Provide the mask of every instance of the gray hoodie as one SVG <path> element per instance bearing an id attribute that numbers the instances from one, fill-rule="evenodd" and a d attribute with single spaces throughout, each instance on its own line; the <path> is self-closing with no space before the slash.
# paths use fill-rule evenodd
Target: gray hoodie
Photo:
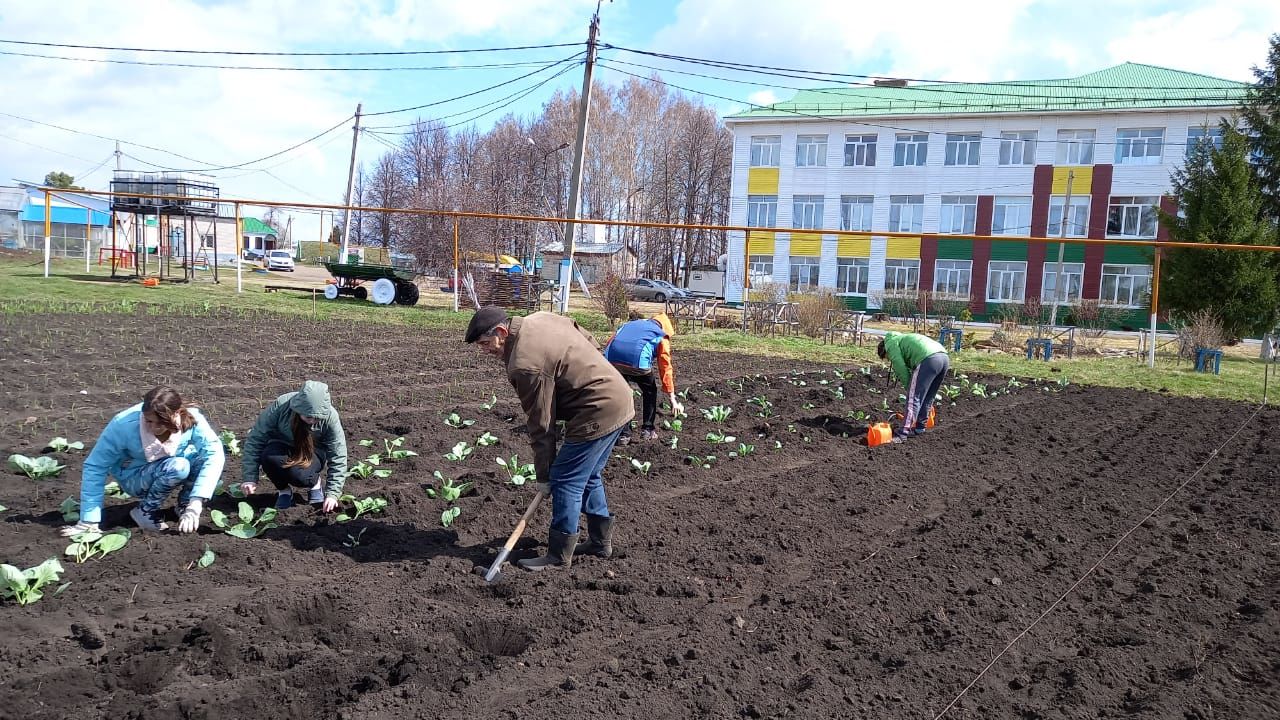
<path id="1" fill-rule="evenodd" d="M 312 431 L 315 439 L 316 455 L 327 465 L 325 495 L 336 499 L 341 495 L 347 473 L 347 452 L 345 435 L 338 413 L 332 406 L 328 386 L 318 381 L 306 381 L 300 391 L 281 395 L 261 413 L 244 443 L 242 454 L 243 481 L 257 483 L 259 476 L 261 452 L 270 441 L 279 440 L 293 445 L 292 418 L 294 414 L 314 418 L 317 422 Z"/>

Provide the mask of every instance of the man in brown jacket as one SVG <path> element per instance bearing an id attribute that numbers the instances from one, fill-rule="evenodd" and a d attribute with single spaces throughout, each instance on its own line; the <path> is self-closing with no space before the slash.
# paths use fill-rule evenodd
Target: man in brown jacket
<path id="1" fill-rule="evenodd" d="M 465 341 L 504 361 L 509 378 L 525 410 L 538 483 L 544 483 L 552 502 L 552 519 L 546 556 L 518 561 L 519 566 L 535 571 L 555 566 L 570 567 L 578 540 L 580 513 L 587 516 L 589 541 L 577 553 L 610 557 L 613 519 L 609 512 L 601 474 L 623 427 L 628 425 L 635 414 L 630 388 L 617 370 L 601 354 L 593 338 L 568 317 L 540 311 L 525 317 L 509 318 L 502 308 L 490 306 L 477 311 L 467 328 Z M 566 422 L 562 448 L 556 450 L 556 422 Z"/>

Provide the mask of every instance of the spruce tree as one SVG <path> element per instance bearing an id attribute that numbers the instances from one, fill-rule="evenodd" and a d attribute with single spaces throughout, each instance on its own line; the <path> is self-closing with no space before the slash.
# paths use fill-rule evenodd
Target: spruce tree
<path id="1" fill-rule="evenodd" d="M 1247 127 L 1250 148 L 1253 154 L 1253 170 L 1258 179 L 1265 202 L 1262 210 L 1273 222 L 1280 223 L 1280 34 L 1271 36 L 1267 61 L 1263 66 L 1252 68 L 1257 82 L 1248 90 L 1241 108 L 1241 115 Z"/>
<path id="2" fill-rule="evenodd" d="M 1249 162 L 1249 142 L 1245 135 L 1224 121 L 1222 147 L 1216 150 L 1211 143 L 1199 143 L 1187 159 L 1185 166 L 1174 173 L 1171 180 L 1181 208 L 1178 216 L 1161 212 L 1161 222 L 1168 227 L 1171 241 L 1197 243 L 1209 246 L 1216 244 L 1275 245 L 1277 238 L 1276 226 L 1260 212 L 1265 202 Z M 1229 338 L 1261 335 L 1275 327 L 1280 313 L 1280 255 L 1268 252 L 1197 249 L 1167 249 L 1163 260 L 1160 304 L 1177 316 L 1208 309 L 1219 317 Z"/>

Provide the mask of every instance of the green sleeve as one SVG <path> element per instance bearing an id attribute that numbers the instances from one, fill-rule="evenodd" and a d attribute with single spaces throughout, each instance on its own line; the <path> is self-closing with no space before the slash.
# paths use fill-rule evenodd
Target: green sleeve
<path id="1" fill-rule="evenodd" d="M 326 496 L 337 499 L 341 496 L 347 475 L 347 467 L 348 459 L 345 432 L 338 414 L 335 410 L 326 426 L 326 431 L 324 443 L 324 451 L 327 458 L 327 467 Z"/>
<path id="2" fill-rule="evenodd" d="M 901 383 L 905 386 L 909 386 L 911 376 L 911 372 L 907 366 L 900 345 L 901 341 L 901 337 L 887 339 L 885 344 L 886 356 L 890 361 L 894 372 Z"/>
<path id="3" fill-rule="evenodd" d="M 280 411 L 288 409 L 278 398 L 261 412 L 245 440 L 242 446 L 242 482 L 257 483 L 259 478 L 260 460 L 261 453 L 277 427 Z"/>

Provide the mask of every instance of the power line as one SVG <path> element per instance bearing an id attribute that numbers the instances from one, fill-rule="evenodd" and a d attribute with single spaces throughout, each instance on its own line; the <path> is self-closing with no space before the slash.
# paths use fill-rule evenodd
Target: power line
<path id="1" fill-rule="evenodd" d="M 1 44 L 58 48 L 153 53 L 242 56 L 313 57 L 402 56 L 452 54 L 530 50 L 581 46 L 585 44 L 581 42 L 500 47 L 407 51 L 356 51 L 350 52 L 328 51 L 306 52 L 173 49 L 102 46 L 0 39 Z"/>
<path id="2" fill-rule="evenodd" d="M 229 70 L 320 72 L 348 72 L 359 71 L 372 72 L 498 69 L 535 66 L 547 62 L 544 60 L 532 60 L 515 62 L 461 65 L 362 67 L 319 67 L 228 65 L 196 63 L 161 62 L 140 61 L 108 58 L 83 58 L 8 51 L 0 51 L 0 56 L 13 56 L 66 61 L 137 66 Z"/>
<path id="3" fill-rule="evenodd" d="M 892 130 L 903 133 L 937 135 L 959 134 L 982 139 L 1020 141 L 1016 139 L 984 135 L 980 133 L 939 130 L 927 130 L 873 122 L 841 116 L 822 115 L 774 106 L 764 105 L 705 91 L 696 90 L 662 80 L 658 80 L 661 84 L 696 95 L 716 98 L 757 109 L 768 110 L 784 115 L 828 121 L 839 121 L 851 124 Z M 599 64 L 611 71 L 649 82 L 655 80 L 615 67 L 609 60 L 598 60 Z M 1036 138 L 1035 143 L 1069 144 L 1074 143 L 1084 145 L 1080 140 L 1072 139 L 1063 140 L 1044 138 Z M 1093 140 L 1092 145 L 1115 145 L 1128 144 L 1127 141 L 1104 142 Z M 1162 146 L 1184 146 L 1193 144 L 1168 142 L 1162 139 Z M 1052 112 L 1051 108 L 1042 112 Z"/>
<path id="4" fill-rule="evenodd" d="M 1028 95 L 939 90 L 936 91 L 957 94 L 1017 98 L 1020 102 L 1010 102 L 1006 104 L 987 103 L 979 106 L 966 102 L 929 101 L 928 108 L 965 110 L 972 111 L 976 109 L 993 110 L 1003 109 L 1021 111 L 1040 110 L 1105 109 L 1088 106 L 1112 104 L 1126 105 L 1154 101 L 1194 101 L 1217 100 L 1234 103 L 1239 99 L 1225 96 L 1215 97 L 1200 95 L 1184 97 L 1171 96 L 1155 97 L 1150 96 L 1142 97 L 1117 96 L 1101 98 L 1097 97 L 1056 95 L 1052 97 L 1038 97 Z M 803 88 L 773 83 L 766 83 L 653 66 L 610 58 L 609 62 L 652 70 L 758 87 L 765 87 L 823 94 L 847 100 L 849 95 L 832 88 Z M 862 110 L 882 110 L 888 114 L 901 109 L 901 105 L 895 107 L 893 99 L 886 97 L 873 99 L 886 101 L 885 105 L 878 107 L 863 104 Z M 1044 100 L 1040 105 L 1028 105 L 1023 101 Z M 800 76 L 782 75 L 799 79 L 813 79 Z M 928 88 L 914 88 L 921 91 Z"/>
<path id="5" fill-rule="evenodd" d="M 420 105 L 392 110 L 363 114 L 363 117 L 369 117 L 387 115 L 420 110 L 453 102 L 478 95 L 498 88 L 518 82 L 560 65 L 569 64 L 568 67 L 575 67 L 582 62 L 577 59 L 586 52 L 583 51 L 546 65 L 534 71 L 503 82 L 461 95 Z M 369 126 L 375 129 L 389 129 L 412 126 L 413 124 L 390 126 Z"/>
<path id="6" fill-rule="evenodd" d="M 80 156 L 74 155 L 16 138 L 8 135 L 0 134 L 0 137 L 25 145 L 45 151 L 88 163 L 96 162 Z"/>
<path id="7" fill-rule="evenodd" d="M 831 78 L 856 78 L 862 80 L 883 80 L 945 85 L 970 85 L 981 84 L 1032 88 L 1039 87 L 1054 88 L 1134 90 L 1134 86 L 1100 85 L 1063 85 L 1058 82 L 1067 82 L 1071 79 L 1022 81 L 999 81 L 979 83 L 960 81 L 887 76 L 798 69 L 701 58 L 633 49 L 604 43 L 602 48 L 619 50 L 625 52 L 689 63 L 709 65 L 748 72 L 767 71 L 793 73 Z M 1242 84 L 1201 75 L 1216 81 L 1229 83 L 1214 87 L 1202 86 L 1159 86 L 1151 89 L 1178 89 L 1189 90 L 1218 89 L 1243 90 Z M 873 83 L 868 84 L 880 88 Z"/>

